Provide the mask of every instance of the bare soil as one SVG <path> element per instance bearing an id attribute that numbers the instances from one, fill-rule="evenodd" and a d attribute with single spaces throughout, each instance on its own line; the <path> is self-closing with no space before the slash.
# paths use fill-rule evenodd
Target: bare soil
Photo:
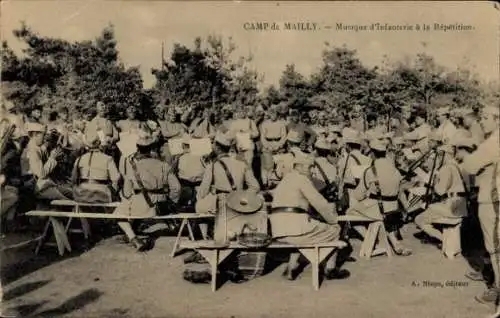
<path id="1" fill-rule="evenodd" d="M 452 260 L 446 259 L 436 247 L 419 243 L 413 236 L 415 228 L 410 225 L 403 234 L 406 243 L 415 253 L 409 257 L 393 257 L 379 256 L 368 261 L 357 258 L 359 243 L 355 244 L 354 256 L 358 261 L 344 265 L 352 274 L 348 279 L 336 281 L 324 281 L 319 291 L 312 290 L 310 266 L 306 268 L 296 281 L 287 281 L 281 276 L 285 263 L 266 275 L 242 284 L 226 282 L 213 294 L 208 284 L 196 285 L 183 280 L 182 273 L 184 268 L 182 255 L 172 259 L 169 255 L 174 241 L 174 237 L 159 237 L 153 250 L 146 253 L 138 253 L 128 245 L 118 243 L 115 239 L 103 240 L 86 252 L 75 252 L 68 256 L 60 257 L 55 249 L 49 247 L 20 266 L 3 271 L 5 306 L 20 312 L 22 316 L 53 317 L 258 317 L 426 317 L 436 318 L 445 317 L 467 318 L 486 317 L 492 314 L 494 309 L 476 302 L 473 298 L 485 289 L 484 283 L 470 281 L 463 276 L 470 269 L 463 257 Z"/>

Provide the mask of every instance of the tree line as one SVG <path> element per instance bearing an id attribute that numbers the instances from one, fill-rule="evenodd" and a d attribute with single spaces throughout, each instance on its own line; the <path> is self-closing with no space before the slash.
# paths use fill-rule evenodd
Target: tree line
<path id="1" fill-rule="evenodd" d="M 154 107 L 160 105 L 181 107 L 196 106 L 212 108 L 216 111 L 226 104 L 231 104 L 236 108 L 261 106 L 265 109 L 274 104 L 301 110 L 322 109 L 344 113 L 350 112 L 355 105 L 361 106 L 366 114 L 395 114 L 403 107 L 409 105 L 434 109 L 442 106 L 479 108 L 487 104 L 499 105 L 500 97 L 498 83 L 483 83 L 465 62 L 453 70 L 447 69 L 436 62 L 433 57 L 425 53 L 419 53 L 402 61 L 395 61 L 385 58 L 381 66 L 368 67 L 358 58 L 356 50 L 345 47 L 335 47 L 325 43 L 321 63 L 316 71 L 307 77 L 297 71 L 293 64 L 286 65 L 278 84 L 259 89 L 264 79 L 259 72 L 251 67 L 252 56 L 233 58 L 236 45 L 231 38 L 225 39 L 219 36 L 194 39 L 192 44 L 174 44 L 168 59 L 163 62 L 161 68 L 151 70 L 155 78 L 155 85 L 149 89 L 144 89 L 138 66 L 128 67 L 120 60 L 113 25 L 104 28 L 99 36 L 93 40 L 74 42 L 39 35 L 23 23 L 20 28 L 13 31 L 16 39 L 23 42 L 25 48 L 21 54 L 16 54 L 6 42 L 2 42 L 2 94 L 22 112 L 27 113 L 38 107 L 51 111 L 66 106 L 71 114 L 78 116 L 95 107 L 96 101 L 103 101 L 110 106 L 111 116 L 116 119 L 123 117 L 128 106 L 136 106 L 143 118 L 150 116 Z"/>

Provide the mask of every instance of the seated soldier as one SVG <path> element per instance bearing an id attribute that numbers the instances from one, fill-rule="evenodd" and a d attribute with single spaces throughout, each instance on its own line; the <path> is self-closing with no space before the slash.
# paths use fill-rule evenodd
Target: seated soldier
<path id="1" fill-rule="evenodd" d="M 269 181 L 273 181 L 275 185 L 289 172 L 293 169 L 293 163 L 295 156 L 300 155 L 305 155 L 301 147 L 303 143 L 303 139 L 304 135 L 300 131 L 292 130 L 288 132 L 287 138 L 286 149 L 286 153 L 276 158 L 275 167 L 275 176 Z"/>
<path id="2" fill-rule="evenodd" d="M 311 167 L 313 163 L 312 158 L 306 155 L 295 156 L 292 172 L 287 173 L 275 189 L 271 212 L 269 217 L 273 237 L 278 241 L 295 245 L 329 243 L 338 240 L 340 236 L 340 227 L 337 222 L 337 215 L 335 211 L 335 204 L 329 203 L 323 197 L 314 187 L 311 180 Z M 350 274 L 346 271 L 341 271 L 336 263 L 336 253 L 327 260 L 325 268 L 325 275 L 327 279 L 342 278 Z M 292 253 L 286 273 L 289 280 L 295 279 L 299 265 L 299 253 Z M 309 217 L 308 213 L 311 208 L 315 209 L 327 223 Z"/>
<path id="3" fill-rule="evenodd" d="M 87 140 L 88 152 L 79 157 L 75 162 L 72 174 L 72 179 L 74 187 L 73 192 L 75 201 L 91 203 L 108 203 L 118 200 L 118 186 L 121 176 L 111 156 L 105 154 L 101 147 L 105 146 L 105 141 L 100 139 L 96 135 L 93 140 Z"/>
<path id="4" fill-rule="evenodd" d="M 120 164 L 120 171 L 123 176 L 123 197 L 124 199 L 116 209 L 114 213 L 134 217 L 150 218 L 162 214 L 175 213 L 175 206 L 179 200 L 180 192 L 180 185 L 178 180 L 172 170 L 170 165 L 160 160 L 152 151 L 157 141 L 152 135 L 140 130 L 140 137 L 137 142 L 137 152 L 123 159 Z M 130 223 L 126 221 L 117 223 L 125 233 L 130 243 L 139 251 L 144 251 L 150 246 L 151 240 L 140 240 L 134 232 Z"/>
<path id="5" fill-rule="evenodd" d="M 28 174 L 32 177 L 36 199 L 54 200 L 61 199 L 72 199 L 72 194 L 71 185 L 58 184 L 51 178 L 51 174 L 61 160 L 62 150 L 58 147 L 51 150 L 49 154 L 44 141 L 47 130 L 46 126 L 36 123 L 27 123 L 26 130 L 30 136 L 30 140 L 23 155 L 25 165 L 22 169 L 23 179 L 28 180 Z"/>
<path id="6" fill-rule="evenodd" d="M 274 169 L 273 155 L 278 154 L 285 146 L 287 135 L 286 125 L 283 121 L 279 121 L 277 115 L 277 110 L 271 107 L 268 111 L 269 118 L 264 121 L 261 126 L 261 135 L 260 133 L 262 147 L 261 166 L 262 181 L 264 185 L 268 186 L 268 180 Z"/>
<path id="7" fill-rule="evenodd" d="M 454 220 L 467 216 L 467 201 L 468 183 L 463 176 L 462 172 L 454 158 L 456 150 L 453 145 L 450 144 L 440 147 L 439 152 L 441 156 L 438 160 L 434 181 L 430 185 L 432 188 L 430 203 L 425 211 L 420 214 L 415 218 L 415 222 L 420 229 L 429 236 L 422 238 L 422 243 L 431 243 L 436 244 L 440 249 L 442 244 L 442 233 L 434 227 L 433 222 L 440 219 L 450 219 Z"/>
<path id="8" fill-rule="evenodd" d="M 361 215 L 376 220 L 383 220 L 385 228 L 387 232 L 389 240 L 396 254 L 402 256 L 407 256 L 411 255 L 411 251 L 405 248 L 397 237 L 397 233 L 402 224 L 401 212 L 399 208 L 398 199 L 404 206 L 408 205 L 401 189 L 400 185 L 402 177 L 392 161 L 386 157 L 387 144 L 384 140 L 374 139 L 370 141 L 369 145 L 373 159 L 371 165 L 364 171 L 363 176 L 357 187 L 352 194 L 357 203 L 350 206 L 346 213 L 348 215 Z"/>
<path id="9" fill-rule="evenodd" d="M 250 190 L 257 192 L 261 189 L 250 167 L 244 162 L 231 155 L 230 152 L 234 144 L 234 139 L 228 134 L 217 133 L 214 142 L 214 151 L 216 159 L 206 167 L 200 187 L 197 194 L 198 199 L 202 199 L 210 193 L 211 187 L 213 187 L 216 193 L 229 193 L 236 190 L 242 190 L 245 186 Z M 227 174 L 230 174 L 234 184 L 232 186 Z"/>
<path id="10" fill-rule="evenodd" d="M 194 209 L 196 198 L 197 189 L 201 184 L 202 179 L 205 172 L 206 164 L 204 158 L 201 156 L 191 152 L 189 144 L 190 138 L 186 136 L 182 140 L 183 148 L 183 153 L 175 158 L 173 163 L 174 171 L 178 177 L 182 188 L 181 197 L 179 201 L 179 207 L 184 208 L 188 208 L 188 210 Z"/>
<path id="11" fill-rule="evenodd" d="M 20 163 L 20 153 L 13 142 L 11 135 L 2 133 L 3 135 L 1 136 L 2 142 L 5 146 L 0 155 L 0 212 L 2 228 L 7 230 L 6 226 L 6 222 L 11 223 L 14 219 L 19 198 L 19 187 L 23 185 L 21 184 Z M 9 224 L 7 227 L 10 227 L 14 224 Z"/>
<path id="12" fill-rule="evenodd" d="M 332 152 L 332 144 L 323 139 L 318 139 L 314 146 L 317 156 L 314 160 L 314 163 L 312 169 L 312 176 L 316 189 L 330 202 L 335 202 L 337 199 L 337 194 L 338 174 L 336 165 L 332 164 L 329 159 Z"/>

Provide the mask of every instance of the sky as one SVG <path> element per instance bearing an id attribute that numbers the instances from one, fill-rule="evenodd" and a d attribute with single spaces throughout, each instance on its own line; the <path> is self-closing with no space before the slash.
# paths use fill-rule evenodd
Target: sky
<path id="1" fill-rule="evenodd" d="M 155 83 L 150 69 L 161 65 L 161 42 L 165 44 L 165 55 L 167 59 L 175 42 L 191 46 L 195 37 L 215 34 L 233 38 L 237 46 L 234 56 L 253 54 L 251 66 L 263 75 L 265 85 L 277 83 L 286 64 L 294 63 L 297 70 L 307 76 L 318 69 L 321 64 L 321 55 L 327 41 L 332 46 L 345 46 L 357 50 L 359 58 L 368 66 L 381 65 L 385 55 L 394 61 L 423 52 L 433 55 L 438 63 L 452 69 L 465 62 L 485 81 L 499 80 L 500 11 L 488 2 L 344 2 L 315 2 L 183 1 L 113 1 L 81 0 L 53 1 L 40 0 L 10 1 L 1 1 L 1 36 L 19 53 L 23 46 L 13 37 L 12 32 L 23 21 L 39 34 L 77 41 L 95 39 L 104 27 L 110 24 L 114 25 L 121 60 L 128 66 L 139 66 L 143 77 L 145 87 L 150 87 Z M 431 31 L 340 31 L 335 29 L 338 22 L 347 25 L 370 25 L 374 23 L 397 25 L 431 25 Z M 466 31 L 433 31 L 433 23 L 470 25 L 474 29 Z M 267 31 L 246 30 L 244 26 L 257 22 L 276 22 L 281 30 Z M 319 28 L 313 31 L 284 30 L 285 22 L 296 23 L 316 23 Z"/>

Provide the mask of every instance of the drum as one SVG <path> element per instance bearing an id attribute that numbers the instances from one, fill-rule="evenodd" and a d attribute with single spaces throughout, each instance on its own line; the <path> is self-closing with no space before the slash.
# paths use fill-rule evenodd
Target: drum
<path id="1" fill-rule="evenodd" d="M 218 212 L 215 220 L 214 237 L 216 241 L 235 240 L 237 235 L 241 233 L 246 224 L 252 231 L 262 233 L 268 233 L 268 214 L 265 206 L 259 211 L 249 214 L 244 214 L 231 210 L 225 203 L 225 195 L 221 195 L 219 205 L 221 208 Z M 252 279 L 263 274 L 266 262 L 267 252 L 241 251 L 236 257 L 234 261 L 237 265 L 239 271 L 245 279 Z"/>

